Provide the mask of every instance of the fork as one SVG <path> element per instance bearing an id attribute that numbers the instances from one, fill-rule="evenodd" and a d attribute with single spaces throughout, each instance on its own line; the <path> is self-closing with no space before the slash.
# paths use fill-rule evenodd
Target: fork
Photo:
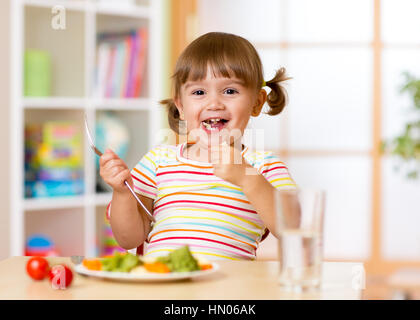
<path id="1" fill-rule="evenodd" d="M 138 197 L 127 181 L 125 179 L 124 183 L 131 193 L 147 214 L 147 217 L 153 222 L 155 222 L 155 218 L 153 216 L 150 212 Z M 92 149 L 98 156 L 102 156 L 103 154 L 95 145 L 91 136 L 89 128 L 86 113 L 84 116 L 85 123 L 85 127 L 89 143 L 89 144 Z"/>

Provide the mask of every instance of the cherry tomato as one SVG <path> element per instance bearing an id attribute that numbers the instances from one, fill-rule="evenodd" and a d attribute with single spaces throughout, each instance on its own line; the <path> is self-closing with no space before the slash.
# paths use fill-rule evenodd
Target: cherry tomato
<path id="1" fill-rule="evenodd" d="M 26 270 L 29 276 L 35 280 L 41 280 L 45 278 L 48 275 L 49 271 L 49 264 L 47 260 L 45 258 L 41 257 L 33 257 L 28 260 L 28 261 L 26 265 Z"/>
<path id="2" fill-rule="evenodd" d="M 54 289 L 66 289 L 71 283 L 73 279 L 73 274 L 70 268 L 63 264 L 58 264 L 60 265 L 54 265 L 51 269 L 49 273 L 49 279 Z"/>

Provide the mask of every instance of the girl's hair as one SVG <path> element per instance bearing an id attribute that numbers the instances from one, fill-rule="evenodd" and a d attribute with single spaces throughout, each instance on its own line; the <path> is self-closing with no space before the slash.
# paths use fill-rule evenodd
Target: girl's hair
<path id="1" fill-rule="evenodd" d="M 174 73 L 171 78 L 173 79 L 173 95 L 176 100 L 180 95 L 181 86 L 189 80 L 194 81 L 203 80 L 206 76 L 208 65 L 212 69 L 214 76 L 235 77 L 242 80 L 248 88 L 254 88 L 257 94 L 263 85 L 263 67 L 259 56 L 256 50 L 249 41 L 239 36 L 233 34 L 218 32 L 211 32 L 201 36 L 190 43 L 177 60 Z M 280 113 L 287 103 L 287 93 L 285 89 L 281 84 L 284 81 L 290 79 L 286 75 L 285 68 L 280 68 L 272 79 L 266 82 L 266 86 L 270 87 L 272 91 L 268 94 L 267 101 L 269 109 L 266 113 L 270 115 L 275 115 Z M 167 107 L 168 114 L 168 121 L 170 126 L 175 132 L 179 133 L 179 125 L 180 115 L 173 99 L 166 99 L 159 102 Z"/>

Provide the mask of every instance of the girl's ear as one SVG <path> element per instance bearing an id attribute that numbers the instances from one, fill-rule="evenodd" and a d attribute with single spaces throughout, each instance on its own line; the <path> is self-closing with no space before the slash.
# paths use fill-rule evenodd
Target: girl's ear
<path id="1" fill-rule="evenodd" d="M 175 98 L 174 101 L 175 105 L 177 108 L 180 115 L 180 119 L 182 120 L 186 120 L 184 118 L 183 108 L 180 98 Z"/>
<path id="2" fill-rule="evenodd" d="M 259 115 L 265 102 L 266 102 L 267 96 L 267 94 L 265 90 L 263 89 L 262 88 L 258 94 L 256 104 L 253 108 L 252 113 L 251 115 L 255 117 Z"/>

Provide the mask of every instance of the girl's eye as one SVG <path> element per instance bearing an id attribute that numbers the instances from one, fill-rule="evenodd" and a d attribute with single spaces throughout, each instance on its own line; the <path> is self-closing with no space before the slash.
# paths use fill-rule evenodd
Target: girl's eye
<path id="1" fill-rule="evenodd" d="M 193 95 L 203 95 L 204 93 L 204 91 L 202 90 L 197 90 L 193 92 Z"/>
<path id="2" fill-rule="evenodd" d="M 226 89 L 226 91 L 225 92 L 230 95 L 231 94 L 238 93 L 238 91 L 234 89 Z"/>

